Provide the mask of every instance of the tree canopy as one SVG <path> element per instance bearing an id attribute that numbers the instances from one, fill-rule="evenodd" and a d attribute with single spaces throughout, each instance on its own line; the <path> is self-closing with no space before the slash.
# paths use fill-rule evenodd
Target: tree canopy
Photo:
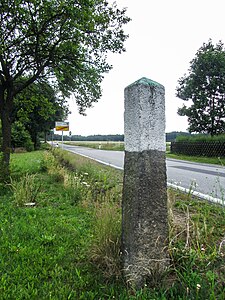
<path id="1" fill-rule="evenodd" d="M 124 51 L 123 43 L 126 38 L 121 26 L 130 20 L 125 15 L 125 10 L 118 10 L 115 5 L 109 6 L 108 2 L 103 0 L 50 0 L 37 0 L 33 1 L 19 0 L 2 0 L 0 4 L 0 18 L 1 22 L 0 35 L 1 46 L 0 51 L 0 60 L 1 64 L 0 75 L 3 88 L 9 78 L 15 83 L 15 80 L 23 75 L 26 75 L 27 81 L 17 85 L 14 84 L 13 94 L 16 94 L 32 82 L 41 77 L 55 78 L 62 92 L 69 96 L 69 92 L 74 92 L 77 96 L 77 102 L 81 112 L 100 96 L 100 83 L 102 79 L 102 73 L 109 71 L 111 67 L 106 61 L 106 55 L 107 51 L 119 52 Z"/>
<path id="2" fill-rule="evenodd" d="M 190 63 L 189 73 L 178 80 L 177 95 L 181 99 L 186 101 L 191 100 L 192 104 L 188 107 L 184 104 L 182 108 L 178 108 L 178 114 L 182 116 L 188 116 L 189 131 L 199 133 L 207 133 L 213 136 L 225 132 L 225 54 L 224 45 L 221 41 L 214 45 L 210 39 L 209 42 L 204 44 L 197 52 L 195 58 Z"/>
<path id="3" fill-rule="evenodd" d="M 65 120 L 69 113 L 67 103 L 64 98 L 59 96 L 55 90 L 46 82 L 34 82 L 15 97 L 14 103 L 13 116 L 13 121 L 19 121 L 24 124 L 25 128 L 29 133 L 31 137 L 35 150 L 39 145 L 38 135 L 42 133 L 46 135 L 55 125 L 55 120 Z"/>
<path id="4" fill-rule="evenodd" d="M 31 139 L 31 137 L 29 133 L 26 129 L 24 125 L 24 124 L 19 121 L 15 121 L 12 126 L 12 150 L 14 151 L 15 148 L 20 147 L 24 148 L 28 151 L 30 151 L 34 150 L 34 145 Z"/>
<path id="5" fill-rule="evenodd" d="M 11 143 L 11 115 L 15 96 L 35 81 L 46 78 L 59 89 L 64 96 L 68 96 L 73 93 L 79 108 L 80 113 L 84 113 L 86 108 L 101 97 L 101 90 L 100 86 L 104 73 L 109 71 L 111 67 L 106 60 L 108 51 L 120 53 L 124 50 L 124 42 L 127 37 L 122 28 L 130 19 L 125 15 L 126 9 L 118 9 L 115 3 L 111 5 L 105 0 L 1 0 L 0 5 L 0 110 L 2 124 L 3 146 L 2 144 L 3 160 L 8 171 Z M 22 77 L 27 79 L 24 81 L 18 79 Z"/>

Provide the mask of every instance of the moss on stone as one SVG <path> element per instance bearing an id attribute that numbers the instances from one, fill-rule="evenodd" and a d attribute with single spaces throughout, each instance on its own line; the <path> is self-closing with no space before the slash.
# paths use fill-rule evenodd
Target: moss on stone
<path id="1" fill-rule="evenodd" d="M 148 85 L 152 86 L 163 87 L 164 89 L 164 86 L 157 82 L 152 80 L 145 77 L 143 77 L 133 83 L 128 86 L 131 86 L 139 84 Z"/>

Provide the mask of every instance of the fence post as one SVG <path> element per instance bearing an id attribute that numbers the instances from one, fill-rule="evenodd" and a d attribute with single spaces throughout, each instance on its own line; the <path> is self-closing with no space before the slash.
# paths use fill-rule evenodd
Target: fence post
<path id="1" fill-rule="evenodd" d="M 165 154 L 166 147 L 165 138 L 165 95 L 164 87 L 160 84 L 146 78 L 142 78 L 125 88 L 125 112 L 124 116 L 125 120 L 125 153 L 124 176 L 122 207 L 122 251 L 125 277 L 130 284 L 136 288 L 141 288 L 146 281 L 159 281 L 169 263 L 167 251 L 168 233 L 167 192 Z"/>

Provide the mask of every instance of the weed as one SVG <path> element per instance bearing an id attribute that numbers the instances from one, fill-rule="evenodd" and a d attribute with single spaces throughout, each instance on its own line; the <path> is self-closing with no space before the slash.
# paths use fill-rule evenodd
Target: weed
<path id="1" fill-rule="evenodd" d="M 119 208 L 115 205 L 106 202 L 106 203 L 96 206 L 95 213 L 94 234 L 91 246 L 90 251 L 91 258 L 97 267 L 101 269 L 104 274 L 104 276 L 108 278 L 113 276 L 117 277 L 121 277 L 121 262 L 120 258 L 121 240 L 121 214 Z"/>
<path id="2" fill-rule="evenodd" d="M 87 194 L 88 190 L 86 189 L 89 187 L 87 183 L 82 181 L 82 178 L 78 176 L 78 174 L 72 174 L 68 172 L 64 174 L 64 186 L 66 189 L 66 195 L 69 199 L 71 204 L 73 205 L 77 204 L 84 199 Z"/>
<path id="3" fill-rule="evenodd" d="M 40 192 L 41 185 L 36 183 L 36 175 L 34 174 L 31 175 L 27 174 L 23 177 L 22 177 L 20 181 L 16 181 L 12 179 L 11 180 L 10 186 L 13 192 L 13 202 L 14 202 L 16 206 L 23 206 L 29 203 L 36 203 L 38 196 Z"/>
<path id="4" fill-rule="evenodd" d="M 55 234 L 53 235 L 49 235 L 43 234 L 40 240 L 41 245 L 48 246 L 53 245 L 56 235 Z"/>

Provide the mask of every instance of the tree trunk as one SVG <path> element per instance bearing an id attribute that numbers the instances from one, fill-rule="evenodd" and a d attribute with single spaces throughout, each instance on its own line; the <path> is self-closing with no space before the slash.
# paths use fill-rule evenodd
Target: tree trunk
<path id="1" fill-rule="evenodd" d="M 47 131 L 44 131 L 44 143 L 47 143 Z"/>
<path id="2" fill-rule="evenodd" d="M 34 149 L 37 150 L 38 148 L 38 138 L 36 130 L 33 130 L 31 134 L 31 138 L 34 145 Z"/>
<path id="3" fill-rule="evenodd" d="M 11 141 L 11 119 L 10 119 L 12 111 L 13 95 L 12 90 L 7 89 L 6 91 L 2 89 L 0 92 L 0 114 L 2 126 L 2 136 L 3 140 L 2 145 L 2 154 L 0 158 L 1 167 L 0 172 L 0 181 L 2 182 L 6 182 L 9 180 L 10 172 L 9 163 L 10 163 Z"/>
<path id="4" fill-rule="evenodd" d="M 211 101 L 210 102 L 210 108 L 211 112 L 210 110 L 211 122 L 211 130 L 210 134 L 212 137 L 216 134 L 215 121 L 215 96 L 213 96 Z"/>

